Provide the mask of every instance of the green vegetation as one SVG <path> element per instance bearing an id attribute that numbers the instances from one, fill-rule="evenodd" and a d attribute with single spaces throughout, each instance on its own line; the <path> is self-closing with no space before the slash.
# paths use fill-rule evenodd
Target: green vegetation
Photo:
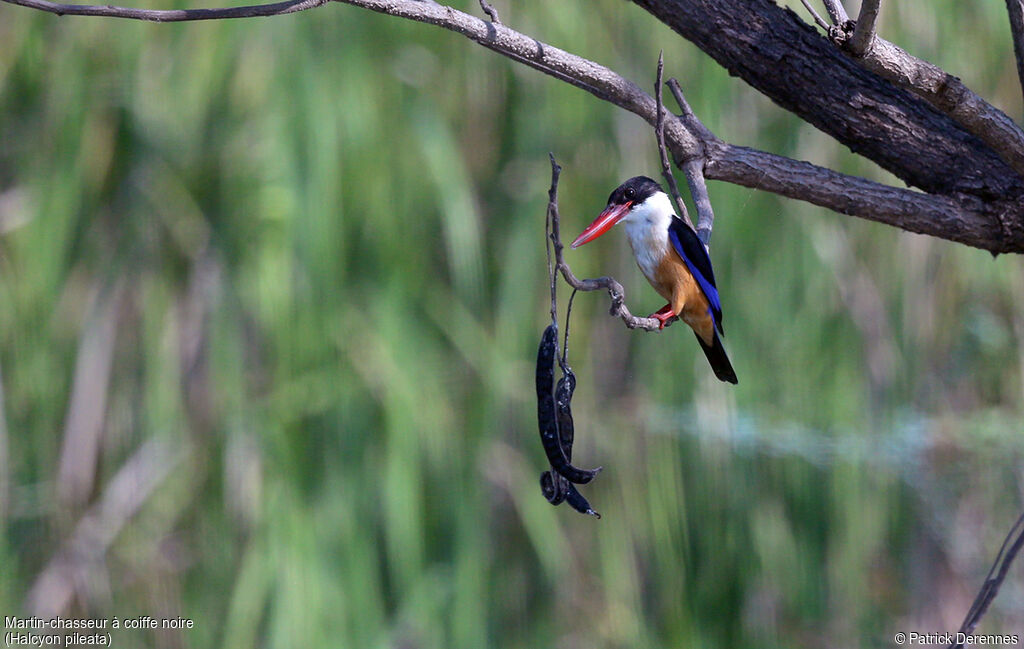
<path id="1" fill-rule="evenodd" d="M 94 501 L 144 442 L 158 438 L 181 457 L 86 575 L 69 616 L 192 617 L 191 647 L 428 647 L 433 648 L 890 646 L 895 631 L 954 631 L 1021 504 L 1024 296 L 1023 262 L 844 217 L 772 195 L 715 183 L 710 188 L 718 218 L 711 247 L 724 304 L 727 347 L 741 382 L 735 388 L 716 382 L 689 331 L 631 332 L 607 317 L 605 296 L 579 295 L 573 321 L 577 463 L 607 467 L 585 494 L 605 517 L 599 521 L 545 503 L 537 483 L 544 456 L 537 436 L 532 363 L 547 309 L 543 237 L 549 150 L 562 162 L 561 204 L 565 237 L 589 223 L 612 188 L 631 174 L 659 175 L 653 133 L 638 118 L 440 30 L 337 5 L 272 19 L 166 25 L 48 15 L 0 6 L 0 347 L 10 492 L 0 517 L 0 614 L 25 614 L 28 591 L 72 531 L 82 508 L 61 503 L 58 475 L 74 390 L 102 413 Z M 706 125 L 728 140 L 878 178 L 886 175 L 756 94 L 638 8 L 620 0 L 528 1 L 499 5 L 505 23 L 652 85 L 659 48 Z M 881 35 L 942 66 L 1019 119 L 1022 109 L 1002 2 L 886 4 Z M 662 306 L 636 270 L 622 236 L 613 234 L 566 257 L 580 277 L 611 273 L 625 283 L 634 313 Z M 1019 565 L 981 630 L 1024 633 Z M 148 631 L 113 632 L 116 647 L 177 646 Z"/>

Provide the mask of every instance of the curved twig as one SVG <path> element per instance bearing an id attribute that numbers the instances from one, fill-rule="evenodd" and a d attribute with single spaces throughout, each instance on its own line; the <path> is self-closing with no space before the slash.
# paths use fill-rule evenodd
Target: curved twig
<path id="1" fill-rule="evenodd" d="M 634 316 L 625 305 L 625 292 L 623 286 L 613 278 L 608 276 L 596 278 L 580 279 L 576 277 L 563 258 L 563 245 L 560 240 L 557 198 L 557 189 L 561 168 L 557 163 L 553 154 L 549 153 L 552 172 L 547 215 L 551 225 L 551 240 L 555 256 L 555 266 L 568 284 L 576 290 L 584 292 L 602 290 L 606 290 L 611 300 L 610 314 L 621 318 L 629 329 L 642 329 L 646 331 L 660 331 L 661 323 L 655 318 Z M 671 326 L 671 321 L 664 326 Z"/>
<path id="2" fill-rule="evenodd" d="M 1006 577 L 1012 563 L 1024 545 L 1024 514 L 1020 515 L 1005 538 L 994 562 L 989 571 L 984 583 L 966 616 L 959 630 L 958 638 L 972 634 L 987 611 L 989 606 L 998 593 L 1000 587 Z M 949 649 L 961 649 L 964 643 L 956 642 L 949 645 Z"/>

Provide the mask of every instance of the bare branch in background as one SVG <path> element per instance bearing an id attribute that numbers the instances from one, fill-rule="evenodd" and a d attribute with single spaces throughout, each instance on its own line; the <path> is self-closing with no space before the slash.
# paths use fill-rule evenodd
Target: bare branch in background
<path id="1" fill-rule="evenodd" d="M 119 285 L 111 288 L 100 287 L 97 291 L 95 306 L 83 327 L 71 390 L 57 480 L 57 492 L 60 503 L 65 507 L 76 508 L 88 502 L 93 490 L 106 412 L 107 397 L 117 331 L 117 318 L 124 286 Z"/>
<path id="2" fill-rule="evenodd" d="M 655 96 L 657 111 L 655 130 L 662 170 L 662 174 L 665 179 L 676 206 L 678 215 L 693 229 L 694 225 L 690 218 L 684 201 L 681 196 L 674 176 L 672 172 L 665 145 L 664 133 L 665 109 L 662 99 L 662 91 L 664 64 L 663 50 L 659 55 L 656 77 Z"/>
<path id="3" fill-rule="evenodd" d="M 849 20 L 848 16 L 840 0 L 823 0 L 823 4 L 824 4 L 833 24 L 837 25 L 841 25 Z"/>
<path id="4" fill-rule="evenodd" d="M 610 314 L 621 318 L 629 329 L 642 329 L 648 331 L 659 331 L 662 325 L 657 319 L 634 316 L 625 305 L 625 291 L 621 284 L 611 277 L 604 277 L 580 280 L 575 276 L 563 258 L 563 245 L 560 240 L 559 215 L 557 200 L 557 189 L 561 168 L 556 162 L 553 154 L 549 154 L 552 170 L 552 174 L 547 211 L 547 217 L 551 224 L 551 239 L 555 255 L 555 268 L 560 272 L 567 283 L 576 290 L 586 292 L 606 289 L 612 302 Z M 671 321 L 664 326 L 671 325 Z"/>
<path id="5" fill-rule="evenodd" d="M 962 634 L 969 635 L 975 630 L 998 593 L 999 589 L 1006 577 L 1010 567 L 1024 545 L 1024 513 L 1016 521 L 1006 537 L 988 574 L 982 587 L 972 605 L 959 630 Z M 960 643 L 949 644 L 949 649 L 961 649 L 964 645 Z"/>
<path id="6" fill-rule="evenodd" d="M 27 597 L 26 608 L 31 614 L 45 618 L 64 615 L 85 578 L 101 563 L 111 545 L 131 518 L 137 514 L 154 490 L 178 465 L 186 454 L 172 451 L 162 440 L 150 439 L 132 455 L 110 481 L 99 500 L 83 515 L 71 536 L 38 576 Z"/>
<path id="7" fill-rule="evenodd" d="M 7 2 L 62 16 L 67 15 L 107 17 L 157 22 L 174 22 L 259 17 L 282 15 L 306 10 L 326 4 L 331 0 L 292 0 L 264 5 L 220 8 L 171 10 L 154 10 L 106 5 L 81 5 L 53 3 L 48 0 L 2 0 Z"/>
<path id="8" fill-rule="evenodd" d="M 1010 26 L 1018 74 L 1022 90 L 1024 92 L 1024 0 L 1006 0 Z"/>
<path id="9" fill-rule="evenodd" d="M 876 24 L 880 6 L 880 0 L 863 0 L 854 31 L 849 43 L 850 52 L 857 57 L 863 56 L 870 48 L 875 38 Z"/>

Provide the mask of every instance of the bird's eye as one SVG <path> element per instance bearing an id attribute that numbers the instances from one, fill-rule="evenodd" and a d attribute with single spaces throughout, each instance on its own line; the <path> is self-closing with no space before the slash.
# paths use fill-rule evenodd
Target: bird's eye
<path id="1" fill-rule="evenodd" d="M 635 196 L 635 190 L 632 188 L 627 188 L 625 192 L 625 197 L 628 199 L 632 200 Z"/>

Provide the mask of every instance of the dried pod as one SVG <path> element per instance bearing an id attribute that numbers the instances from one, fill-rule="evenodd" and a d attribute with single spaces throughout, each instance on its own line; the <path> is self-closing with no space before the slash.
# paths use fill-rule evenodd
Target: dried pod
<path id="1" fill-rule="evenodd" d="M 555 471 L 573 483 L 580 484 L 588 483 L 600 472 L 601 466 L 594 470 L 584 470 L 571 465 L 563 450 L 559 434 L 559 424 L 555 398 L 553 393 L 554 383 L 554 362 L 557 349 L 557 328 L 553 323 L 544 330 L 538 350 L 536 373 L 536 389 L 538 401 L 538 418 L 541 441 L 550 464 Z M 566 408 L 566 414 L 571 422 L 571 415 Z M 572 380 L 573 388 L 576 382 Z"/>

